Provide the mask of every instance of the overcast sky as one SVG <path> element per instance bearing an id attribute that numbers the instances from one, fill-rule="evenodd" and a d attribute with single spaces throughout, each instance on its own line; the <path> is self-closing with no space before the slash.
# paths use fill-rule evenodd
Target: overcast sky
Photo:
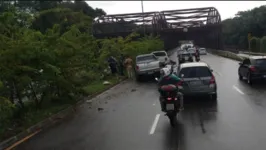
<path id="1" fill-rule="evenodd" d="M 180 9 L 192 8 L 205 7 L 216 7 L 220 13 L 222 20 L 233 17 L 239 11 L 243 11 L 258 7 L 262 5 L 266 5 L 266 1 L 145 1 L 143 2 L 144 6 L 144 12 L 153 11 L 173 10 Z M 113 14 L 130 13 L 141 12 L 141 1 L 87 1 L 87 2 L 90 6 L 94 8 L 96 7 L 101 8 L 108 14 Z"/>

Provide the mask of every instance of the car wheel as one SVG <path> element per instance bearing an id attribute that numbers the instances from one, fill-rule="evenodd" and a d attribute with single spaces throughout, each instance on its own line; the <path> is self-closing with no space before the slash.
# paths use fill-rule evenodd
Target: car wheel
<path id="1" fill-rule="evenodd" d="M 211 95 L 211 100 L 216 101 L 217 99 L 217 93 Z"/>
<path id="2" fill-rule="evenodd" d="M 141 76 L 140 75 L 136 75 L 136 81 L 139 82 L 141 81 Z"/>
<path id="3" fill-rule="evenodd" d="M 243 76 L 240 75 L 240 73 L 238 73 L 239 77 L 239 80 L 243 80 Z"/>
<path id="4" fill-rule="evenodd" d="M 247 78 L 247 82 L 250 86 L 251 85 L 253 84 L 252 80 L 250 76 L 250 73 L 248 73 Z"/>

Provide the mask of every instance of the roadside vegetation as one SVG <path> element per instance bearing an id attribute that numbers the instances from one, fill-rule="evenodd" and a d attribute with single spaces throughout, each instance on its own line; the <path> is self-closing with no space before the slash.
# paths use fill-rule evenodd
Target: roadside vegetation
<path id="1" fill-rule="evenodd" d="M 86 2 L 80 1 L 73 2 L 41 1 L 17 1 L 12 3 L 12 1 L 1 1 L 0 8 L 0 68 L 1 72 L 0 77 L 0 141 L 8 138 L 20 132 L 59 111 L 69 106 L 74 104 L 84 96 L 90 95 L 99 92 L 107 87 L 101 84 L 104 80 L 108 80 L 114 83 L 118 83 L 119 79 L 103 71 L 107 68 L 106 58 L 110 56 L 118 56 L 122 53 L 135 58 L 136 55 L 153 51 L 163 49 L 163 42 L 157 37 L 153 37 L 149 36 L 135 40 L 138 34 L 134 33 L 125 38 L 120 37 L 111 39 L 95 39 L 92 35 L 92 22 L 94 18 L 106 14 L 102 9 L 92 9 Z"/>
<path id="2" fill-rule="evenodd" d="M 265 15 L 266 17 L 266 6 L 262 6 L 246 11 L 241 11 L 236 14 L 234 18 L 224 20 L 222 23 L 223 25 L 223 37 L 225 46 L 231 48 L 237 49 L 248 50 L 249 48 L 248 34 L 250 33 L 250 50 L 254 52 L 266 52 L 266 25 L 265 27 L 266 20 Z"/>

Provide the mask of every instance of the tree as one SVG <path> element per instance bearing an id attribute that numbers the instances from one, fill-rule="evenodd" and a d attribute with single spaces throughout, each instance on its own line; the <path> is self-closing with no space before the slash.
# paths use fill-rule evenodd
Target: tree
<path id="1" fill-rule="evenodd" d="M 264 53 L 266 52 L 266 37 L 265 35 L 262 39 L 261 37 L 260 47 L 260 51 Z"/>
<path id="2" fill-rule="evenodd" d="M 252 52 L 257 52 L 257 42 L 258 38 L 256 37 L 252 37 L 250 41 L 250 48 Z"/>
<path id="3" fill-rule="evenodd" d="M 59 6 L 64 8 L 68 8 L 76 12 L 80 12 L 80 11 L 89 16 L 93 18 L 100 17 L 98 16 L 106 15 L 106 12 L 103 10 L 98 8 L 94 9 L 90 6 L 88 4 L 86 1 L 78 0 L 80 1 L 74 1 L 74 3 L 72 2 L 64 2 L 59 5 Z"/>
<path id="4" fill-rule="evenodd" d="M 255 8 L 251 10 L 238 12 L 235 17 L 231 19 L 227 19 L 222 22 L 223 28 L 224 43 L 228 46 L 232 45 L 243 48 L 248 49 L 248 42 L 246 38 L 243 37 L 247 37 L 248 33 L 250 33 L 254 36 L 260 38 L 266 34 L 266 26 L 265 28 L 266 18 L 264 17 L 266 14 L 266 6 L 260 6 L 262 7 Z"/>
<path id="5" fill-rule="evenodd" d="M 133 59 L 137 54 L 149 53 L 154 50 L 159 50 L 163 48 L 163 42 L 157 37 L 147 37 L 137 40 L 133 40 L 140 35 L 133 33 L 125 38 L 120 37 L 111 39 L 96 39 L 91 35 L 92 22 L 92 18 L 82 12 L 76 12 L 68 8 L 54 8 L 39 12 L 34 21 L 31 14 L 12 8 L 0 14 L 0 43 L 1 47 L 0 52 L 0 68 L 1 72 L 0 77 L 0 140 L 10 137 L 16 133 L 9 134 L 7 133 L 20 131 L 40 121 L 44 118 L 64 108 L 70 104 L 73 104 L 83 96 L 88 94 L 83 88 L 91 83 L 109 77 L 102 71 L 108 67 L 105 62 L 109 55 L 117 56 L 122 53 L 131 55 Z M 55 111 L 48 111 L 55 106 L 61 106 Z M 43 114 L 38 116 L 41 111 Z"/>

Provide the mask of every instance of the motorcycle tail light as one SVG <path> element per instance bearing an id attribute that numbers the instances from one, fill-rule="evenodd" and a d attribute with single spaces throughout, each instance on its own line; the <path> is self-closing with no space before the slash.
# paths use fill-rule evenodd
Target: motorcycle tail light
<path id="1" fill-rule="evenodd" d="M 169 101 L 173 98 L 168 97 L 167 100 Z"/>

